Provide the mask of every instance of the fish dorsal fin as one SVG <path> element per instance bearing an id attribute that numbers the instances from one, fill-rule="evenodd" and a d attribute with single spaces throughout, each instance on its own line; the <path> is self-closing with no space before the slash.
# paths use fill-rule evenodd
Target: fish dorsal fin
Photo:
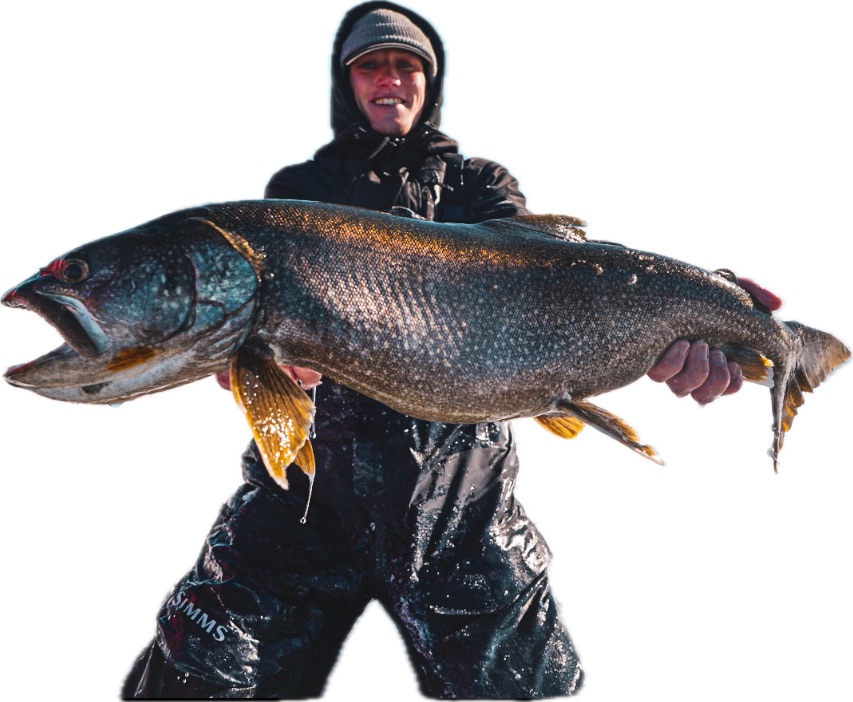
<path id="1" fill-rule="evenodd" d="M 560 402 L 557 406 L 558 413 L 543 416 L 553 425 L 539 422 L 554 432 L 553 426 L 565 426 L 571 428 L 574 424 L 565 420 L 571 419 L 582 424 L 588 424 L 636 452 L 640 455 L 663 466 L 663 461 L 651 446 L 640 443 L 637 432 L 620 418 L 588 402 L 578 401 L 576 402 Z M 566 438 L 573 438 L 581 429 L 569 431 Z M 562 418 L 566 419 L 558 423 L 553 420 Z M 564 435 L 554 431 L 559 435 Z"/>
<path id="2" fill-rule="evenodd" d="M 279 367 L 270 351 L 256 346 L 249 345 L 241 347 L 231 364 L 231 388 L 236 400 L 245 413 L 266 468 L 273 480 L 285 490 L 289 487 L 286 475 L 287 466 L 295 462 L 309 478 L 312 488 L 315 471 L 314 453 L 308 438 L 314 415 L 314 405 L 301 386 Z"/>
<path id="3" fill-rule="evenodd" d="M 586 234 L 581 228 L 587 224 L 584 220 L 566 215 L 544 214 L 534 214 L 530 215 L 521 215 L 510 218 L 506 221 L 550 235 L 557 238 L 580 243 L 586 241 Z"/>
<path id="4" fill-rule="evenodd" d="M 552 433 L 562 438 L 571 439 L 575 438 L 585 426 L 584 422 L 571 415 L 555 414 L 534 416 L 535 421 Z"/>

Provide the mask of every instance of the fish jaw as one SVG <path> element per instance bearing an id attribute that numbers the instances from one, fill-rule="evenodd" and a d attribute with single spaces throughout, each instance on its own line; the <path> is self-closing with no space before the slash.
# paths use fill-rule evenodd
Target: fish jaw
<path id="1" fill-rule="evenodd" d="M 152 348 L 127 349 L 119 353 L 92 359 L 82 356 L 66 343 L 53 351 L 27 363 L 10 367 L 4 375 L 5 380 L 13 385 L 54 400 L 90 404 L 118 404 L 158 390 L 164 390 L 194 381 L 227 368 L 228 358 L 213 361 L 200 359 L 186 352 L 169 355 Z"/>

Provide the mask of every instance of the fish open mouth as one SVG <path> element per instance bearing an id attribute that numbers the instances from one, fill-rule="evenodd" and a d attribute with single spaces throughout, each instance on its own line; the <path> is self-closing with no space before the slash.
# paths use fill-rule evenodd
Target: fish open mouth
<path id="1" fill-rule="evenodd" d="M 57 330 L 66 343 L 57 349 L 35 360 L 9 368 L 6 374 L 7 378 L 48 360 L 52 360 L 58 357 L 73 354 L 88 358 L 95 358 L 100 355 L 101 350 L 89 330 L 94 324 L 86 312 L 88 325 L 80 319 L 80 307 L 74 305 L 71 300 L 62 296 L 40 293 L 16 288 L 3 295 L 2 304 L 14 308 L 21 308 L 35 312 Z"/>

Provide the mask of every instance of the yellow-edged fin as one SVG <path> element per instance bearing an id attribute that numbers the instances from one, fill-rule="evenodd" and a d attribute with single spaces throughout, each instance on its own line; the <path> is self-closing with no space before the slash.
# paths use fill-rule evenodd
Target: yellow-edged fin
<path id="1" fill-rule="evenodd" d="M 297 382 L 280 368 L 270 352 L 256 347 L 242 347 L 231 363 L 231 387 L 236 400 L 245 413 L 267 470 L 275 482 L 285 489 L 289 487 L 285 469 L 295 461 L 313 483 L 314 469 L 314 455 L 308 439 L 314 413 L 313 403 Z"/>
<path id="2" fill-rule="evenodd" d="M 626 446 L 642 456 L 663 466 L 663 461 L 653 447 L 640 443 L 637 432 L 620 418 L 588 402 L 579 401 L 559 403 L 557 409 L 576 419 L 595 428 Z"/>
<path id="3" fill-rule="evenodd" d="M 552 433 L 562 438 L 571 439 L 576 437 L 584 427 L 584 422 L 573 416 L 560 414 L 561 415 L 549 414 L 534 417 L 535 421 Z"/>
<path id="4" fill-rule="evenodd" d="M 742 367 L 744 380 L 768 387 L 773 387 L 774 381 L 773 361 L 755 350 L 740 346 L 724 345 L 721 349 L 728 359 L 735 362 Z"/>

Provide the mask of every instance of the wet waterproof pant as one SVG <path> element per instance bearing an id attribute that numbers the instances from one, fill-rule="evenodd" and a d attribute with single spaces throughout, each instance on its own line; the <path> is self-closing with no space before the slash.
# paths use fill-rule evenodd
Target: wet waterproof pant
<path id="1" fill-rule="evenodd" d="M 371 599 L 378 599 L 398 626 L 416 669 L 422 692 L 432 698 L 526 698 L 570 695 L 579 687 L 582 674 L 572 643 L 560 621 L 545 571 L 550 555 L 544 541 L 512 494 L 518 463 L 508 425 L 451 425 L 423 422 L 399 415 L 377 404 L 368 413 L 335 401 L 346 389 L 323 387 L 329 398 L 318 405 L 316 441 L 317 475 L 307 523 L 300 524 L 307 500 L 307 478 L 291 467 L 291 490 L 282 492 L 267 476 L 253 445 L 244 456 L 245 483 L 223 508 L 194 567 L 176 586 L 159 613 L 157 635 L 130 672 L 122 692 L 124 698 L 300 698 L 319 696 L 348 632 Z"/>

